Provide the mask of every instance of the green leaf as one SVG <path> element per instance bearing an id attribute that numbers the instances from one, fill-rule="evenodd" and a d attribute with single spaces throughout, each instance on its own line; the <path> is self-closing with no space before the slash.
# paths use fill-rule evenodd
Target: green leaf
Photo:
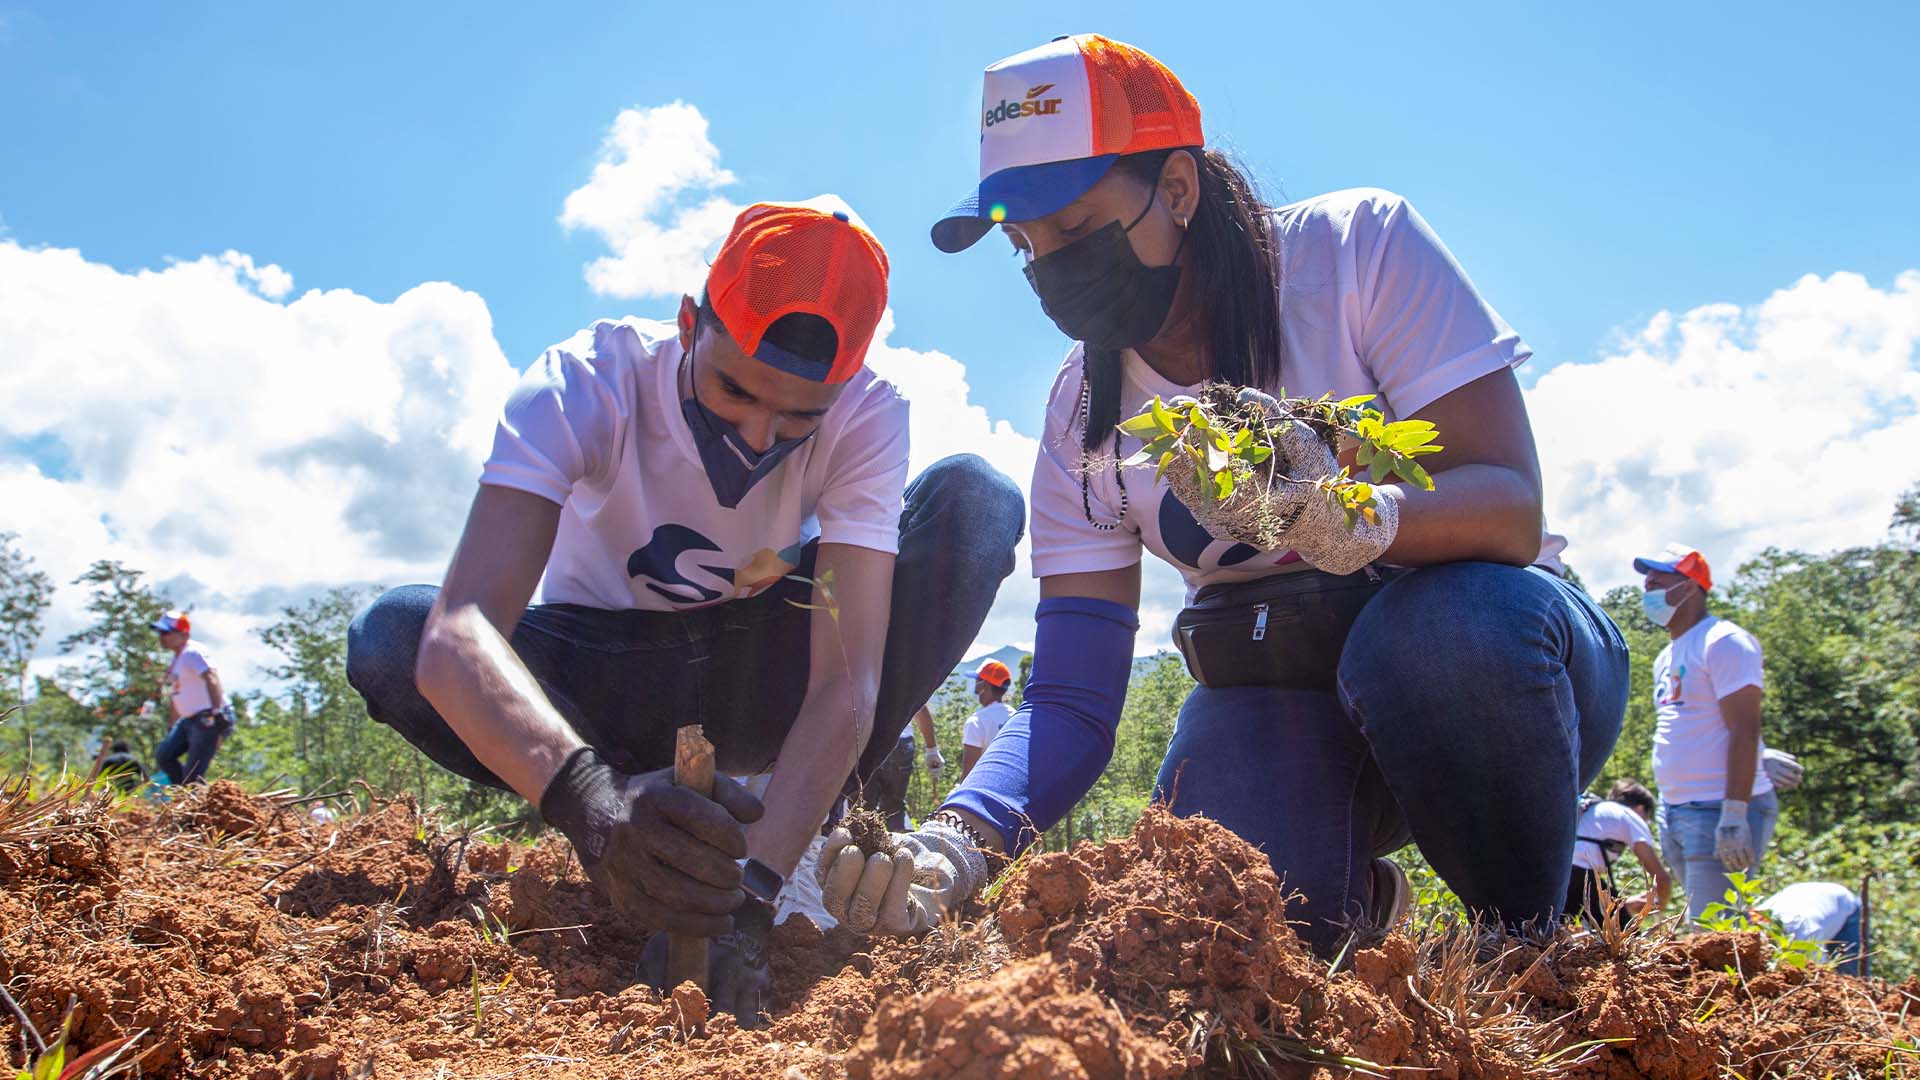
<path id="1" fill-rule="evenodd" d="M 1124 435 L 1144 440 L 1151 439 L 1162 431 L 1162 426 L 1154 415 L 1148 414 L 1133 417 L 1120 423 L 1116 428 Z"/>
<path id="2" fill-rule="evenodd" d="M 1373 456 L 1370 463 L 1364 463 L 1368 469 L 1370 480 L 1375 484 L 1384 482 L 1393 471 L 1395 467 L 1388 452 Z"/>
<path id="3" fill-rule="evenodd" d="M 1403 458 L 1395 464 L 1395 471 L 1407 480 L 1423 490 L 1430 491 L 1434 489 L 1434 483 L 1427 471 L 1417 463 L 1409 459 Z"/>
<path id="4" fill-rule="evenodd" d="M 1212 496 L 1217 501 L 1224 501 L 1231 496 L 1234 485 L 1233 476 L 1229 470 L 1221 469 L 1212 476 Z"/>
<path id="5" fill-rule="evenodd" d="M 1339 401 L 1337 406 L 1343 409 L 1354 409 L 1376 399 L 1377 394 L 1363 394 L 1349 397 Z"/>
<path id="6" fill-rule="evenodd" d="M 1187 418 L 1190 426 L 1202 431 L 1211 431 L 1211 426 L 1201 406 L 1196 405 L 1189 408 Z"/>
<path id="7" fill-rule="evenodd" d="M 1149 413 L 1160 428 L 1167 432 L 1173 432 L 1177 430 L 1174 414 L 1165 407 L 1160 397 L 1156 395 L 1151 400 L 1149 404 Z"/>
<path id="8" fill-rule="evenodd" d="M 1273 452 L 1271 447 L 1264 445 L 1257 445 L 1247 449 L 1242 456 L 1251 463 L 1258 464 L 1265 462 L 1272 456 Z"/>
<path id="9" fill-rule="evenodd" d="M 1231 448 L 1235 450 L 1244 449 L 1252 440 L 1255 434 L 1251 428 L 1242 429 L 1231 438 Z"/>

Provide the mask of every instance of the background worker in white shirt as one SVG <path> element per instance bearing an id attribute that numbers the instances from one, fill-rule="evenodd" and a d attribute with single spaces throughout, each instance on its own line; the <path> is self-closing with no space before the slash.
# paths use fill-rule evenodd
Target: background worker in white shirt
<path id="1" fill-rule="evenodd" d="M 1003 700 L 1011 688 L 1012 676 L 1006 665 L 996 660 L 987 660 L 975 673 L 974 693 L 981 706 L 964 724 L 962 742 L 963 750 L 960 776 L 963 780 L 1012 715 L 1012 710 Z"/>
<path id="2" fill-rule="evenodd" d="M 216 667 L 204 650 L 190 639 L 191 621 L 184 611 L 169 611 L 150 624 L 164 646 L 175 654 L 166 674 L 165 695 L 175 719 L 167 735 L 155 749 L 155 765 L 174 785 L 200 782 L 222 741 L 233 729 L 224 688 Z"/>
<path id="3" fill-rule="evenodd" d="M 1778 818 L 1778 801 L 1762 759 L 1761 710 L 1764 681 L 1762 648 L 1756 639 L 1741 627 L 1707 613 L 1707 597 L 1713 582 L 1706 558 L 1686 544 L 1670 544 L 1659 555 L 1634 559 L 1634 566 L 1644 577 L 1643 609 L 1650 620 L 1666 629 L 1672 640 L 1653 661 L 1656 714 L 1652 766 L 1661 801 L 1660 830 L 1665 857 L 1686 888 L 1688 917 L 1696 920 L 1707 905 L 1724 897 L 1731 873 L 1758 868 Z"/>
<path id="4" fill-rule="evenodd" d="M 1631 779 L 1621 779 L 1612 786 L 1604 799 L 1594 795 L 1582 796 L 1573 855 L 1573 869 L 1563 914 L 1596 926 L 1609 911 L 1624 922 L 1663 909 L 1670 898 L 1672 881 L 1656 850 L 1649 824 L 1656 812 L 1656 800 L 1646 787 Z M 1652 891 L 1629 897 L 1620 896 L 1612 872 L 1613 863 L 1630 850 L 1653 881 Z"/>
<path id="5" fill-rule="evenodd" d="M 1780 928 L 1794 940 L 1820 944 L 1824 959 L 1836 962 L 1836 970 L 1844 974 L 1863 976 L 1870 974 L 1863 928 L 1861 897 L 1845 886 L 1830 882 L 1803 882 L 1786 886 L 1759 903 L 1752 915 L 1756 921 L 1767 921 Z"/>
<path id="6" fill-rule="evenodd" d="M 880 244 L 835 196 L 798 204 L 755 203 L 740 214 L 710 269 L 702 298 L 683 297 L 674 321 L 604 320 L 545 352 L 508 401 L 445 584 L 390 591 L 353 622 L 347 672 L 373 715 L 452 772 L 521 794 L 569 838 L 592 879 L 639 926 L 713 939 L 711 998 L 750 1024 L 763 1002 L 771 905 L 852 775 L 870 777 L 915 709 L 946 678 L 974 638 L 1012 561 L 1025 516 L 1018 488 L 975 456 L 940 460 L 908 486 L 907 402 L 863 363 L 886 304 L 887 260 Z M 676 729 L 701 723 L 724 775 L 771 774 L 759 799 L 723 775 L 708 799 L 672 782 Z"/>

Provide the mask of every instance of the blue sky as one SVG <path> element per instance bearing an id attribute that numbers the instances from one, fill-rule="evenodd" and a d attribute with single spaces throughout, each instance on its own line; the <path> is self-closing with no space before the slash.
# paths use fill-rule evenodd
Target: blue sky
<path id="1" fill-rule="evenodd" d="M 993 59 L 1061 32 L 1095 29 L 1154 50 L 1201 99 L 1211 137 L 1232 143 L 1272 194 L 1296 197 L 1355 184 L 1386 186 L 1414 198 L 1502 313 L 1536 346 L 1535 368 L 1594 356 L 1614 327 L 1713 300 L 1751 301 L 1807 272 L 1859 271 L 1878 284 L 1920 261 L 1919 81 L 1911 76 L 1920 5 L 1564 5 L 1003 5 L 932 16 L 904 4 L 478 5 L 59 5 L 0 8 L 0 216 L 18 243 L 71 246 L 123 270 L 233 248 L 287 268 L 303 287 L 346 288 L 384 300 L 423 280 L 445 279 L 486 297 L 505 353 L 517 365 L 597 314 L 664 306 L 594 296 L 578 273 L 597 243 L 555 226 L 562 198 L 587 174 L 600 135 L 621 108 L 686 100 L 704 112 L 739 201 L 838 190 L 863 212 L 892 251 L 898 344 L 940 348 L 967 361 L 976 400 L 1031 433 L 1062 344 L 996 241 L 958 258 L 936 254 L 924 231 L 973 175 L 979 69 Z"/>
<path id="2" fill-rule="evenodd" d="M 636 252 L 604 227 L 627 199 L 666 195 L 642 227 L 672 230 L 714 206 L 838 191 L 861 212 L 893 256 L 891 374 L 915 400 L 915 453 L 979 447 L 1024 484 L 1047 390 L 1065 347 L 997 238 L 957 257 L 935 252 L 926 229 L 975 178 L 980 69 L 1059 33 L 1095 30 L 1150 49 L 1178 73 L 1202 103 L 1210 139 L 1236 150 L 1275 202 L 1355 185 L 1386 186 L 1412 198 L 1537 357 L 1522 371 L 1546 469 L 1549 520 L 1572 537 L 1569 559 L 1599 586 L 1624 583 L 1631 554 L 1683 538 L 1733 563 L 1770 544 L 1818 549 L 1878 539 L 1894 494 L 1920 478 L 1911 449 L 1920 438 L 1920 82 L 1911 75 L 1920 4 L 1286 5 L 1057 4 L 954 8 L 899 4 L 439 5 L 24 4 L 0 0 L 0 401 L 0 505 L 36 508 L 6 527 L 63 582 L 98 555 L 150 569 L 238 650 L 278 605 L 330 585 L 432 580 L 449 550 L 511 371 L 598 316 L 670 313 L 669 298 L 596 293 L 582 273 L 597 258 Z M 616 123 L 633 121 L 694 181 L 660 187 L 639 167 L 597 189 Z M 1034 588 L 1023 566 L 1004 588 L 980 644 L 1030 641 Z M 1140 648 L 1160 648 L 1180 591 L 1171 572 L 1150 571 Z M 82 596 L 63 588 L 47 640 L 78 628 Z M 580 229 L 559 222 L 568 197 L 595 188 L 598 201 Z"/>

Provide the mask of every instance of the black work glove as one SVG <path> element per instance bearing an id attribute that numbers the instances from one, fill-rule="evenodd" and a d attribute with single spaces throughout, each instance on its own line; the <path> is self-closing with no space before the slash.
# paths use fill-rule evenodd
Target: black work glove
<path id="1" fill-rule="evenodd" d="M 732 930 L 731 916 L 745 899 L 738 860 L 746 856 L 745 825 L 761 818 L 762 804 L 733 780 L 717 775 L 711 800 L 674 783 L 671 768 L 634 776 L 617 771 L 590 747 L 582 747 L 569 757 L 543 793 L 539 807 L 542 817 L 569 838 L 590 878 L 624 912 L 645 928 L 711 938 Z"/>
<path id="2" fill-rule="evenodd" d="M 764 1022 L 763 1015 L 769 1006 L 768 940 L 773 923 L 773 907 L 756 897 L 748 896 L 732 917 L 734 930 L 709 939 L 709 1004 L 714 1009 L 732 1014 L 743 1029 L 759 1028 Z M 657 934 L 647 942 L 642 958 L 642 971 L 648 984 L 665 994 L 674 988 L 665 985 L 668 953 L 668 935 Z"/>

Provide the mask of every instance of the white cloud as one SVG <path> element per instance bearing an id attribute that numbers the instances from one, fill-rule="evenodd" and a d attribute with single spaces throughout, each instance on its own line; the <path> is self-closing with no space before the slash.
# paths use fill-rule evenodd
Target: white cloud
<path id="1" fill-rule="evenodd" d="M 253 635 L 285 605 L 330 585 L 437 580 L 460 527 L 499 406 L 515 376 L 492 336 L 491 317 L 482 298 L 447 284 L 425 283 L 384 304 L 345 290 L 308 292 L 290 301 L 292 276 L 234 251 L 129 274 L 86 259 L 75 250 L 0 244 L 0 402 L 0 499 L 10 528 L 59 586 L 42 653 L 49 658 L 59 638 L 84 624 L 82 591 L 68 583 L 95 558 L 118 558 L 166 585 L 176 601 L 195 606 L 200 630 L 237 688 L 258 685 L 257 665 L 268 657 Z"/>
<path id="2" fill-rule="evenodd" d="M 737 181 L 734 175 L 719 166 L 719 152 L 708 136 L 708 121 L 694 106 L 678 101 L 664 106 L 623 109 L 604 138 L 589 181 L 566 197 L 560 221 L 568 230 L 585 229 L 597 234 L 613 251 L 587 265 L 584 277 L 596 293 L 619 297 L 672 296 L 696 292 L 705 278 L 708 253 L 726 234 L 741 207 L 714 192 Z"/>
<path id="3" fill-rule="evenodd" d="M 1920 271 L 1909 270 L 1883 291 L 1858 274 L 1808 275 L 1753 307 L 1714 303 L 1678 315 L 1662 312 L 1598 362 L 1560 365 L 1542 376 L 1527 397 L 1545 472 L 1550 523 L 1571 538 L 1568 561 L 1598 590 L 1634 581 L 1630 559 L 1674 540 L 1697 545 L 1724 574 L 1768 545 L 1817 551 L 1878 541 L 1884 536 L 1895 497 L 1920 475 Z"/>

